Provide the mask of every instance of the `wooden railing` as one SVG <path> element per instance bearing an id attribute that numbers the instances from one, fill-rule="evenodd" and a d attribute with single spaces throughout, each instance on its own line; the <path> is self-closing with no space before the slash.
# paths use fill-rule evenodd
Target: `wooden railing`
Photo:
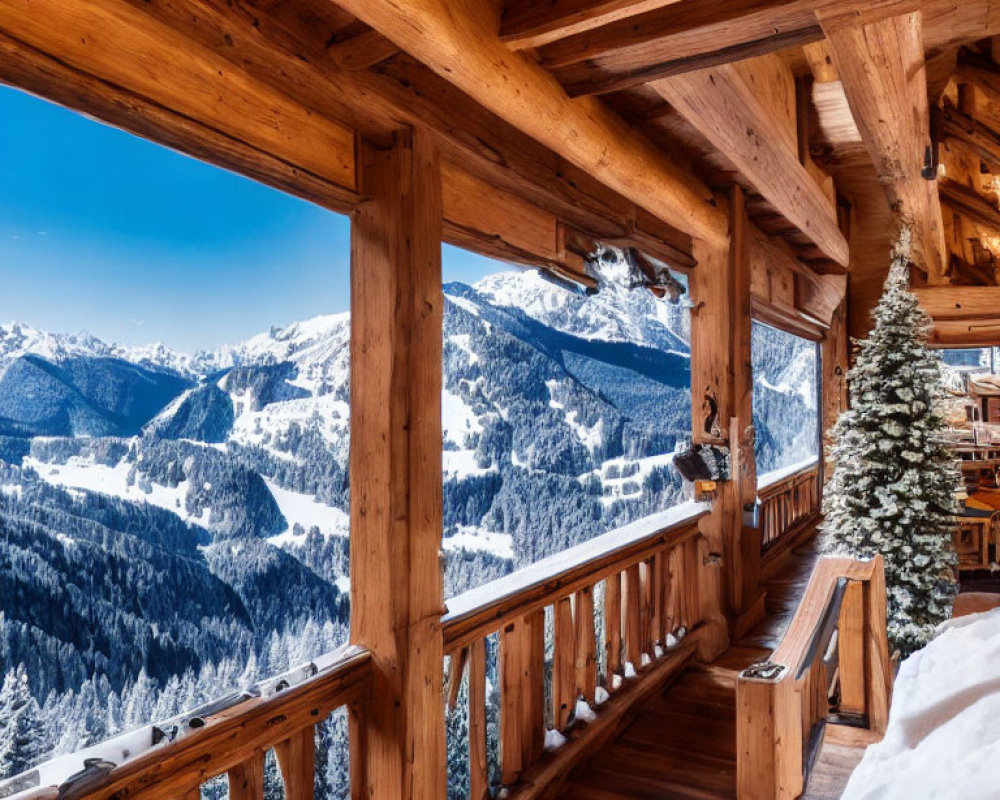
<path id="1" fill-rule="evenodd" d="M 791 471 L 779 471 L 762 476 L 758 483 L 758 526 L 761 532 L 761 546 L 764 551 L 798 531 L 802 525 L 814 521 L 819 511 L 819 491 L 818 462 L 812 461 L 801 468 Z"/>
<path id="2" fill-rule="evenodd" d="M 802 794 L 814 756 L 818 753 L 826 724 L 834 721 L 861 726 L 881 735 L 887 726 L 892 680 L 886 626 L 886 599 L 882 556 L 867 562 L 835 557 L 819 559 L 797 612 L 770 660 L 743 670 L 737 683 L 737 800 L 792 800 Z"/>
<path id="3" fill-rule="evenodd" d="M 501 785 L 512 788 L 511 797 L 531 799 L 565 775 L 569 767 L 612 732 L 615 721 L 648 690 L 682 667 L 696 649 L 702 615 L 698 576 L 702 562 L 697 521 L 706 511 L 655 517 L 595 539 L 448 602 L 449 611 L 443 620 L 445 651 L 450 655 L 449 700 L 454 705 L 463 675 L 467 670 L 470 798 L 479 800 L 490 796 L 490 762 L 485 735 L 487 717 L 486 674 L 496 675 L 499 688 L 499 763 L 493 766 Z M 497 650 L 496 661 L 487 657 Z"/>
<path id="4" fill-rule="evenodd" d="M 262 682 L 251 691 L 226 697 L 178 718 L 125 734 L 78 753 L 57 759 L 18 777 L 23 785 L 10 787 L 17 791 L 38 787 L 25 795 L 26 800 L 108 800 L 127 797 L 131 800 L 198 800 L 203 783 L 219 776 L 227 775 L 230 800 L 261 800 L 264 796 L 264 759 L 269 750 L 275 753 L 284 786 L 284 800 L 312 800 L 314 787 L 315 727 L 335 710 L 346 706 L 357 724 L 350 743 L 352 756 L 365 746 L 363 716 L 371 681 L 372 662 L 369 652 L 360 647 L 345 647 L 336 653 L 274 679 Z M 351 758 L 352 797 L 363 796 L 363 774 Z"/>
<path id="5" fill-rule="evenodd" d="M 512 789 L 511 797 L 528 800 L 558 782 L 578 760 L 611 735 L 622 716 L 686 664 L 706 637 L 699 575 L 707 561 L 697 521 L 709 511 L 701 504 L 673 509 L 609 533 L 448 601 L 448 610 L 441 622 L 444 647 L 449 659 L 449 701 L 454 708 L 461 684 L 466 686 L 471 799 L 484 800 L 501 785 Z M 365 797 L 366 704 L 372 687 L 373 657 L 365 648 L 352 646 L 174 719 L 146 727 L 45 764 L 0 787 L 0 797 L 15 792 L 24 800 L 198 800 L 203 784 L 221 776 L 227 779 L 230 800 L 263 800 L 266 756 L 273 751 L 283 783 L 285 800 L 312 800 L 315 775 L 316 726 L 335 710 L 346 707 L 350 718 L 350 796 Z M 487 685 L 498 687 L 499 754 L 487 753 Z"/>

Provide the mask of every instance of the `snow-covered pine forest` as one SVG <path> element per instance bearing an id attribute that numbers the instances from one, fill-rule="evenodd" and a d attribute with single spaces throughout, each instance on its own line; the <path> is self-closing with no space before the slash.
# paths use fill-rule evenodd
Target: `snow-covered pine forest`
<path id="1" fill-rule="evenodd" d="M 163 718 L 304 661 L 345 641 L 349 632 L 348 567 L 349 315 L 343 313 L 294 323 L 215 351 L 184 355 L 160 345 L 136 349 L 106 343 L 86 334 L 53 334 L 15 323 L 0 330 L 0 778 L 140 724 Z M 680 501 L 682 483 L 670 465 L 674 449 L 690 430 L 688 309 L 609 282 L 596 296 L 585 296 L 524 270 L 494 274 L 472 286 L 454 283 L 445 287 L 443 422 L 446 595 L 451 595 Z M 815 372 L 803 353 L 813 345 L 755 328 L 756 410 L 763 471 L 803 458 L 815 441 Z M 323 727 L 329 758 L 318 767 L 319 798 L 340 796 L 345 767 L 342 717 Z"/>

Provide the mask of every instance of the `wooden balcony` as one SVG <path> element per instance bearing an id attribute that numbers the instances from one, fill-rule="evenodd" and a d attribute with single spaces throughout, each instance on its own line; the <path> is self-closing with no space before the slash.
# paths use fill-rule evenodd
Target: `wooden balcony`
<path id="1" fill-rule="evenodd" d="M 719 657 L 712 657 L 713 620 L 706 618 L 699 585 L 707 554 L 698 526 L 708 509 L 694 503 L 625 527 L 450 600 L 440 628 L 443 651 L 448 654 L 448 700 L 454 708 L 465 681 L 470 796 L 482 800 L 503 787 L 516 800 L 552 797 L 610 800 L 656 797 L 703 797 L 748 800 L 786 800 L 802 793 L 821 746 L 827 720 L 847 721 L 878 734 L 885 730 L 890 686 L 881 563 L 819 558 L 810 544 L 791 553 L 768 586 L 769 618 Z M 276 755 L 287 800 L 311 800 L 314 784 L 315 726 L 339 707 L 349 713 L 352 797 L 364 795 L 366 749 L 372 746 L 372 656 L 364 647 L 350 646 L 205 707 L 46 764 L 0 787 L 3 797 L 17 791 L 19 800 L 109 800 L 116 798 L 198 798 L 201 785 L 225 775 L 232 800 L 263 800 L 265 755 Z M 487 748 L 487 675 L 497 686 L 498 749 Z M 831 780 L 842 783 L 848 775 L 840 771 Z"/>
<path id="2" fill-rule="evenodd" d="M 788 542 L 794 542 L 797 535 L 815 525 L 819 517 L 820 507 L 820 493 L 819 466 L 817 460 L 813 459 L 803 464 L 796 464 L 786 469 L 779 470 L 759 476 L 757 489 L 758 509 L 758 527 L 761 532 L 761 545 L 764 553 L 785 547 Z"/>
<path id="3" fill-rule="evenodd" d="M 446 794 L 445 706 L 468 688 L 470 781 L 474 800 L 483 800 L 490 783 L 506 784 L 512 797 L 790 798 L 805 783 L 802 758 L 823 715 L 823 691 L 838 682 L 841 707 L 878 729 L 884 709 L 870 689 L 885 678 L 878 571 L 874 564 L 823 567 L 809 585 L 810 557 L 796 550 L 816 519 L 822 472 L 811 466 L 758 486 L 754 458 L 751 322 L 754 317 L 820 343 L 823 431 L 845 410 L 849 335 L 862 336 L 888 266 L 889 236 L 901 218 L 916 231 L 914 280 L 936 321 L 936 343 L 1000 344 L 995 244 L 1000 225 L 984 168 L 1000 163 L 1000 140 L 985 124 L 997 109 L 1000 10 L 987 0 L 728 2 L 709 0 L 505 0 L 0 0 L 0 81 L 351 217 L 351 648 L 316 670 L 181 721 L 46 766 L 16 785 L 40 797 L 192 800 L 203 782 L 226 774 L 234 800 L 261 800 L 263 754 L 276 752 L 289 800 L 309 800 L 312 790 L 311 728 L 334 707 L 349 709 L 352 795 L 356 800 L 442 800 Z M 663 295 L 656 264 L 687 273 L 691 307 L 691 433 L 696 443 L 729 448 L 733 479 L 719 482 L 712 504 L 685 518 L 613 534 L 445 605 L 441 580 L 442 496 L 441 470 L 442 242 L 547 271 L 594 290 L 586 259 L 602 243 L 631 249 L 648 269 L 648 289 Z M 491 669 L 497 675 L 499 760 L 486 750 L 486 682 Z M 788 671 L 752 687 L 737 676 L 746 666 L 771 656 Z M 747 738 L 744 702 L 769 709 L 771 727 Z M 818 656 L 836 629 L 838 668 Z M 956 100 L 946 136 L 929 123 Z M 759 496 L 760 527 L 743 524 Z M 99 759 L 68 783 L 84 756 Z M 949 178 L 937 192 L 938 156 Z M 779 639 L 803 596 L 802 615 Z"/>

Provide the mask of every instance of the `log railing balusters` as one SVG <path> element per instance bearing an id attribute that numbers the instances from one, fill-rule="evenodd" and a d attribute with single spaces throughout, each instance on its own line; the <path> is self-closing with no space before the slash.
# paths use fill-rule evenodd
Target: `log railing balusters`
<path id="1" fill-rule="evenodd" d="M 445 616 L 442 626 L 445 649 L 451 660 L 447 698 L 453 708 L 466 665 L 468 669 L 469 786 L 472 800 L 482 800 L 496 789 L 487 746 L 487 724 L 494 712 L 499 716 L 499 782 L 507 788 L 544 786 L 541 777 L 588 742 L 587 730 L 605 730 L 625 712 L 627 698 L 618 695 L 643 691 L 643 681 L 681 667 L 697 648 L 701 616 L 698 580 L 701 540 L 695 518 L 689 518 L 675 528 L 654 532 L 638 542 L 627 540 L 604 552 L 587 545 L 588 559 L 573 563 L 572 558 L 552 562 L 558 569 L 538 579 L 538 564 L 529 572 L 535 580 L 517 586 L 517 572 L 497 582 L 495 593 L 489 584 L 454 603 L 461 613 Z M 486 639 L 498 633 L 498 658 L 495 674 L 487 658 Z M 499 704 L 494 710 L 486 693 L 490 684 L 499 688 Z M 694 633 L 692 642 L 682 642 L 681 626 Z"/>
<path id="2" fill-rule="evenodd" d="M 770 547 L 801 530 L 801 526 L 815 519 L 819 512 L 818 464 L 811 464 L 803 469 L 786 476 L 777 481 L 761 486 L 758 490 L 758 522 L 761 532 L 762 549 L 766 551 Z"/>

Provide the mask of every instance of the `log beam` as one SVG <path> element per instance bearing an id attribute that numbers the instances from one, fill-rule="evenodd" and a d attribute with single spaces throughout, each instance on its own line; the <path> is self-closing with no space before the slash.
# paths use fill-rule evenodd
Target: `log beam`
<path id="1" fill-rule="evenodd" d="M 929 341 L 932 346 L 947 347 L 981 347 L 1000 346 L 1000 316 L 961 320 L 937 320 L 931 332 Z"/>
<path id="2" fill-rule="evenodd" d="M 726 238 L 726 218 L 713 204 L 708 188 L 596 99 L 570 100 L 556 80 L 535 62 L 508 49 L 497 36 L 485 3 L 476 1 L 416 0 L 402 4 L 388 0 L 342 0 L 337 4 L 383 34 L 401 48 L 511 124 L 669 224 L 691 235 L 720 245 Z"/>
<path id="3" fill-rule="evenodd" d="M 548 0 L 542 3 L 535 0 L 512 0 L 505 5 L 501 20 L 500 35 L 503 42 L 513 49 L 522 49 L 539 46 L 580 32 L 592 29 L 674 3 L 679 0 Z"/>
<path id="4" fill-rule="evenodd" d="M 359 174 L 362 191 L 372 199 L 360 205 L 351 220 L 351 445 L 350 449 L 351 513 L 351 640 L 369 648 L 373 655 L 373 688 L 366 718 L 365 796 L 415 800 L 446 796 L 444 727 L 443 646 L 440 619 L 443 603 L 439 551 L 442 532 L 441 423 L 442 293 L 441 270 L 441 182 L 437 151 L 426 132 L 401 131 L 387 147 L 364 141 L 359 149 Z M 352 736 L 362 735 L 352 717 Z"/>
<path id="5" fill-rule="evenodd" d="M 952 320 L 980 320 L 993 318 L 1000 320 L 1000 286 L 939 286 L 937 287 L 921 287 L 913 290 L 923 308 L 935 321 Z"/>
<path id="6" fill-rule="evenodd" d="M 661 78 L 766 54 L 822 40 L 824 35 L 816 17 L 817 11 L 863 11 L 870 18 L 913 10 L 919 3 L 899 0 L 715 0 L 684 0 L 563 38 L 537 49 L 543 65 L 552 70 L 572 95 L 608 93 Z M 964 0 L 959 5 L 951 0 L 925 0 L 919 4 L 925 15 L 924 48 L 932 51 L 954 42 L 967 42 L 1000 32 L 1000 15 L 988 0 Z"/>
<path id="7" fill-rule="evenodd" d="M 867 22 L 859 14 L 838 12 L 818 15 L 853 115 L 880 180 L 899 219 L 914 229 L 914 262 L 927 273 L 929 283 L 944 282 L 946 267 L 942 217 L 936 184 L 921 177 L 927 150 L 931 145 L 921 14 L 917 12 Z"/>
<path id="8" fill-rule="evenodd" d="M 277 155 L 291 167 L 333 185 L 355 189 L 353 129 L 330 118 L 320 116 L 287 95 L 233 67 L 230 62 L 211 51 L 194 45 L 178 32 L 125 3 L 87 2 L 64 2 L 60 0 L 13 0 L 0 4 L 0 30 L 9 40 L 48 55 L 66 69 L 85 73 L 109 87 L 109 94 L 131 94 L 150 104 L 160 106 L 236 142 L 243 149 L 250 148 L 266 154 Z"/>
<path id="9" fill-rule="evenodd" d="M 768 105 L 758 85 L 747 80 L 746 71 L 734 65 L 723 65 L 654 82 L 650 85 L 720 151 L 768 201 L 829 258 L 841 266 L 846 266 L 849 260 L 848 243 L 838 227 L 836 210 L 827 195 L 800 161 L 794 139 L 794 129 L 786 131 L 782 126 L 782 111 Z M 755 64 L 764 79 L 771 77 L 772 68 L 785 68 L 779 61 L 764 60 Z"/>
<path id="10" fill-rule="evenodd" d="M 965 217 L 975 224 L 1000 232 L 1000 210 L 975 191 L 953 181 L 944 180 L 940 182 L 940 200 L 955 212 Z"/>
<path id="11" fill-rule="evenodd" d="M 288 147 L 251 141 L 242 133 L 258 129 L 267 112 L 236 115 L 222 128 L 204 114 L 191 115 L 198 97 L 177 99 L 178 94 L 197 86 L 196 95 L 226 97 L 218 111 L 229 109 L 229 84 L 278 92 L 311 113 L 307 123 L 322 126 L 330 121 L 368 134 L 385 135 L 404 122 L 434 130 L 447 161 L 495 190 L 499 200 L 514 195 L 576 230 L 610 243 L 636 247 L 659 259 L 681 267 L 692 266 L 689 238 L 649 214 L 489 112 L 424 68 L 403 57 L 377 67 L 377 72 L 358 70 L 356 63 L 346 64 L 343 50 L 309 38 L 314 28 L 289 31 L 265 10 L 223 0 L 66 0 L 55 7 L 46 3 L 47 30 L 38 31 L 26 1 L 4 5 L 0 30 L 0 81 L 25 89 L 129 131 L 272 185 L 339 212 L 349 213 L 359 199 L 355 190 L 314 172 L 296 156 L 305 146 L 297 139 Z M 445 225 L 447 241 L 494 256 L 496 242 L 486 231 L 504 223 L 502 212 L 475 234 L 488 250 L 469 240 L 469 226 Z M 63 57 L 67 34 L 81 30 L 87 39 L 125 43 L 111 60 L 100 49 L 73 45 L 73 64 Z M 169 87 L 156 82 L 133 86 L 133 73 L 143 74 L 145 65 L 163 62 L 178 70 L 161 74 L 188 76 Z M 353 165 L 353 135 L 343 136 L 342 149 L 322 156 Z M 545 266 L 545 251 L 521 250 L 501 257 Z M 217 69 L 199 83 L 193 66 L 208 60 Z M 342 43 L 379 38 L 372 31 Z M 130 46 L 137 41 L 156 42 L 148 48 Z M 388 52 L 382 40 L 379 56 Z M 259 95 L 262 109 L 268 95 Z"/>
<path id="12" fill-rule="evenodd" d="M 939 129 L 941 137 L 959 144 L 988 164 L 994 172 L 1000 172 L 1000 134 L 988 126 L 946 103 L 939 113 Z"/>

